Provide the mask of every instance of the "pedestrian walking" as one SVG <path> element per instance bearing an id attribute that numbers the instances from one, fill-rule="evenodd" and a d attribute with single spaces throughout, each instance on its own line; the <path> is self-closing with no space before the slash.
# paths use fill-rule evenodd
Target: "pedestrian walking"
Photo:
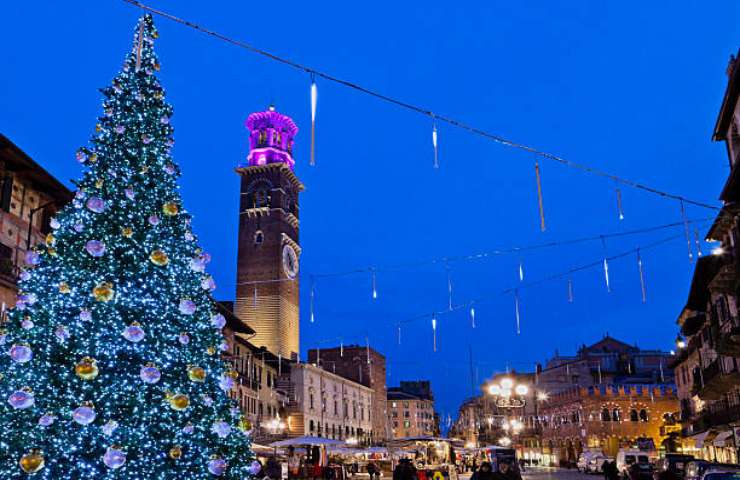
<path id="1" fill-rule="evenodd" d="M 267 477 L 272 480 L 281 480 L 282 476 L 282 466 L 278 460 L 274 456 L 270 456 L 267 461 L 265 465 L 264 472 Z"/>

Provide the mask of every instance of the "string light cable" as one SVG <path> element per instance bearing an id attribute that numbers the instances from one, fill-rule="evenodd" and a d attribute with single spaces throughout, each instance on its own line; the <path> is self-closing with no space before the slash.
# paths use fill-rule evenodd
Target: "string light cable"
<path id="1" fill-rule="evenodd" d="M 121 0 L 126 3 L 213 37 L 219 40 L 249 51 L 306 73 L 313 78 L 317 77 L 343 86 L 373 97 L 380 100 L 425 116 L 431 119 L 436 127 L 439 123 L 444 123 L 492 141 L 498 144 L 528 152 L 534 155 L 589 174 L 611 180 L 619 184 L 660 196 L 703 208 L 718 211 L 719 207 L 703 202 L 690 199 L 684 196 L 661 190 L 643 183 L 619 176 L 591 166 L 573 161 L 526 144 L 514 141 L 459 120 L 439 114 L 433 111 L 381 93 L 351 81 L 345 80 L 333 75 L 285 58 L 254 46 L 248 43 L 225 35 L 161 10 L 146 5 L 136 0 Z"/>
<path id="2" fill-rule="evenodd" d="M 484 259 L 497 256 L 518 255 L 522 253 L 598 241 L 605 239 L 645 234 L 681 226 L 684 227 L 684 220 L 675 222 L 616 232 L 590 235 L 568 239 L 551 241 L 529 245 L 508 247 L 469 255 L 437 257 L 419 261 L 378 266 L 360 267 L 349 270 L 333 272 L 327 272 L 309 275 L 312 285 L 315 285 L 317 279 L 348 276 L 358 274 L 370 274 L 374 294 L 373 298 L 377 300 L 377 273 L 404 270 L 430 265 L 478 261 Z M 282 278 L 237 282 L 236 285 L 254 285 L 296 281 L 296 278 L 287 278 Z M 712 220 L 713 216 L 699 219 L 687 220 L 689 224 L 700 224 Z M 523 266 L 520 259 L 519 275 L 520 281 L 524 281 Z"/>
<path id="3" fill-rule="evenodd" d="M 414 268 L 429 265 L 476 261 L 490 257 L 510 255 L 565 246 L 569 246 L 596 241 L 600 242 L 604 239 L 615 238 L 650 233 L 676 227 L 683 227 L 684 221 L 680 221 L 617 232 L 590 235 L 562 240 L 557 240 L 522 246 L 507 247 L 469 255 L 436 257 L 430 259 L 404 263 L 392 264 L 384 266 L 359 267 L 351 270 L 313 274 L 312 277 L 316 279 L 346 276 L 357 274 L 366 274 L 370 272 L 389 272 Z M 699 219 L 689 220 L 691 224 L 703 223 L 712 220 L 713 216 Z M 522 265 L 520 275 L 522 282 L 524 278 Z"/>
<path id="4" fill-rule="evenodd" d="M 490 301 L 496 298 L 514 293 L 518 293 L 521 289 L 532 287 L 569 277 L 574 273 L 598 267 L 602 267 L 604 260 L 604 256 L 595 261 L 568 269 L 539 279 L 523 283 L 515 287 L 510 287 L 500 291 L 496 294 L 478 298 L 451 306 L 452 309 L 447 308 L 433 312 L 436 317 L 463 309 L 469 309 L 471 305 Z M 647 250 L 654 248 L 669 242 L 684 237 L 683 233 L 674 235 L 640 246 L 606 257 L 607 261 L 617 260 Z M 429 313 L 425 313 L 409 317 L 404 320 L 395 320 L 394 324 L 401 325 L 410 323 L 429 318 Z"/>

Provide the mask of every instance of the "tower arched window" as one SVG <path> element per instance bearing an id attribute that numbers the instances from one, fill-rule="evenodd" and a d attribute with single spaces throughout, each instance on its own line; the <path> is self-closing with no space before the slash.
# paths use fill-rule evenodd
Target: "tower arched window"
<path id="1" fill-rule="evenodd" d="M 640 420 L 640 421 L 645 422 L 646 422 L 649 420 L 647 411 L 645 410 L 647 409 L 641 409 L 639 414 Z"/>
<path id="2" fill-rule="evenodd" d="M 255 233 L 254 238 L 254 242 L 255 246 L 259 246 L 263 244 L 264 242 L 264 233 L 261 231 L 263 230 L 259 230 Z"/>
<path id="3" fill-rule="evenodd" d="M 639 420 L 638 415 L 638 413 L 636 409 L 632 409 L 630 412 L 630 421 L 635 422 L 636 422 Z"/>
<path id="4" fill-rule="evenodd" d="M 261 208 L 270 206 L 271 198 L 271 192 L 273 189 L 272 183 L 262 177 L 250 184 L 247 190 L 247 208 Z"/>
<path id="5" fill-rule="evenodd" d="M 606 422 L 611 421 L 611 416 L 609 410 L 606 408 L 602 409 L 601 420 Z"/>
<path id="6" fill-rule="evenodd" d="M 265 131 L 261 131 L 259 132 L 258 141 L 258 147 L 265 147 L 266 145 L 266 139 L 267 141 L 266 133 Z"/>
<path id="7" fill-rule="evenodd" d="M 612 420 L 616 422 L 620 421 L 621 419 L 621 415 L 619 409 L 615 408 L 612 412 Z"/>

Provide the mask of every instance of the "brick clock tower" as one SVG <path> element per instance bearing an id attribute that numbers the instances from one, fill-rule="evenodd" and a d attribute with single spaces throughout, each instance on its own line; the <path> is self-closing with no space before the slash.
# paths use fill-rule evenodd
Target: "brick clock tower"
<path id="1" fill-rule="evenodd" d="M 255 330 L 256 334 L 250 341 L 258 347 L 264 346 L 271 352 L 284 358 L 297 358 L 299 351 L 299 262 L 301 251 L 299 243 L 299 194 L 304 187 L 294 172 L 295 162 L 292 155 L 294 139 L 298 129 L 291 118 L 278 112 L 271 106 L 267 111 L 252 113 L 247 120 L 250 149 L 247 159 L 236 170 L 241 177 L 236 297 L 235 314 Z"/>

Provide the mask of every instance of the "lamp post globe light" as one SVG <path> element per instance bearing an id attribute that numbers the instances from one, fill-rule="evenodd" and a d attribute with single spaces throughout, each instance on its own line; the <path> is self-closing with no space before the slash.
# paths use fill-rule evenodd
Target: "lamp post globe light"
<path id="1" fill-rule="evenodd" d="M 504 408 L 520 408 L 524 407 L 526 402 L 525 397 L 529 391 L 529 387 L 524 384 L 516 384 L 512 378 L 504 377 L 499 382 L 488 385 L 488 391 L 489 395 L 493 396 L 497 407 Z"/>

